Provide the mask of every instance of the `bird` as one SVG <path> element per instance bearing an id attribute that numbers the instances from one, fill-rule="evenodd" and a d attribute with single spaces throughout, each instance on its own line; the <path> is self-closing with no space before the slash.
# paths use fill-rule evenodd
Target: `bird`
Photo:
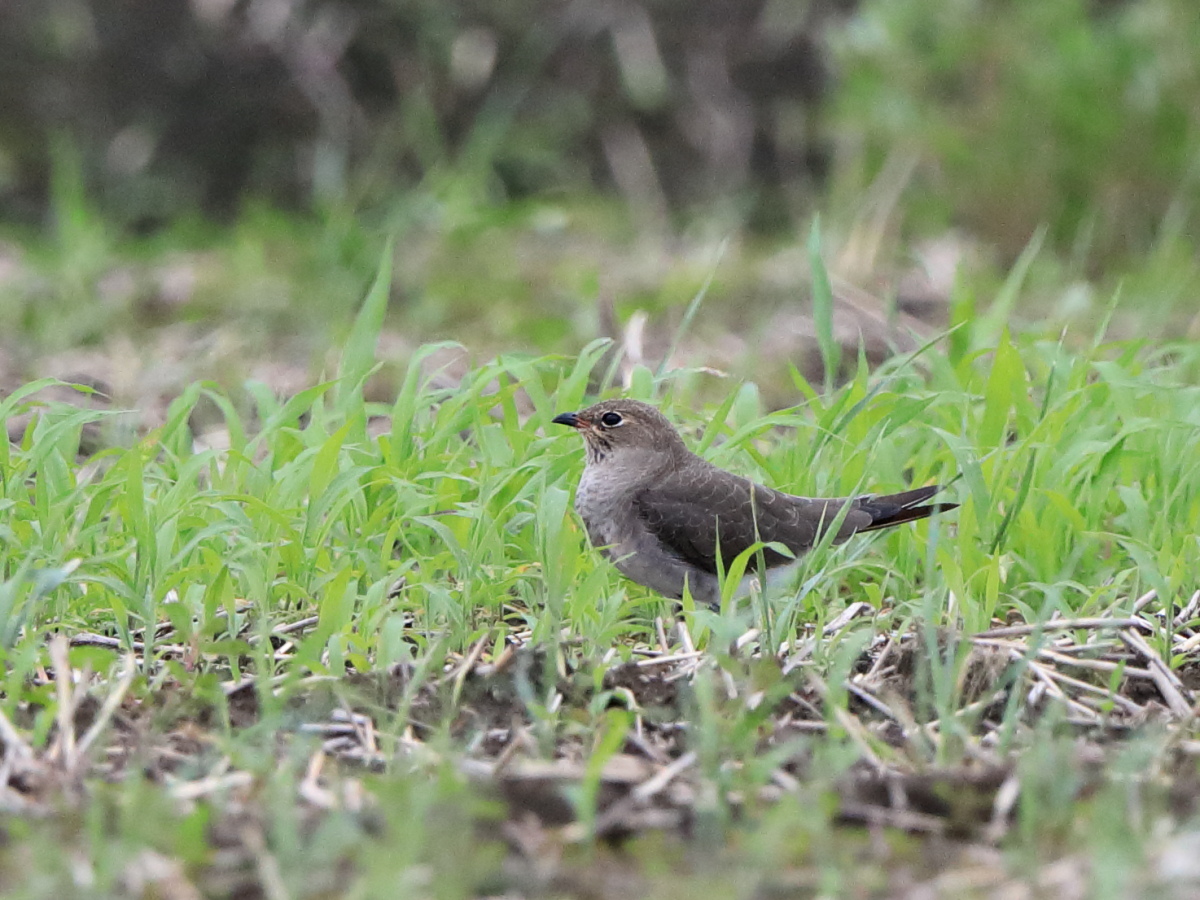
<path id="1" fill-rule="evenodd" d="M 721 601 L 721 569 L 757 542 L 781 544 L 792 556 L 767 545 L 760 550 L 768 574 L 788 566 L 815 546 L 827 529 L 838 527 L 831 540 L 837 545 L 857 534 L 895 526 L 957 508 L 956 502 L 928 502 L 946 486 L 934 484 L 896 493 L 838 498 L 809 498 L 780 492 L 718 467 L 690 451 L 671 422 L 654 406 L 631 398 L 601 401 L 580 411 L 557 414 L 551 422 L 575 429 L 585 443 L 585 465 L 577 487 L 574 505 L 591 542 L 627 578 L 671 599 L 682 600 L 686 588 L 695 602 L 717 609 Z"/>

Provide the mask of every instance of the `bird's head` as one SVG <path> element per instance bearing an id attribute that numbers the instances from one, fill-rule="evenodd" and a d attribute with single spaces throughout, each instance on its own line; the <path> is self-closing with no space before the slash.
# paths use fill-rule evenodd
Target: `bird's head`
<path id="1" fill-rule="evenodd" d="M 682 440 L 669 420 L 654 407 L 640 401 L 628 399 L 617 399 L 599 402 L 581 411 L 559 414 L 552 421 L 574 428 L 584 439 L 589 464 L 638 461 L 638 465 L 645 465 L 647 457 L 662 456 L 665 461 L 680 452 L 687 452 Z"/>

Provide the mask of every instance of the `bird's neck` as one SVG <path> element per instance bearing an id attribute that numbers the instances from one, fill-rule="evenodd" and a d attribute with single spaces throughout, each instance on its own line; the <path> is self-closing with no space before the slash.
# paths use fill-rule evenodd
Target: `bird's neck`
<path id="1" fill-rule="evenodd" d="M 597 443 L 588 445 L 586 468 L 592 477 L 617 479 L 633 491 L 653 483 L 678 468 L 691 454 L 681 447 L 682 453 L 675 453 L 661 448 L 619 447 Z"/>

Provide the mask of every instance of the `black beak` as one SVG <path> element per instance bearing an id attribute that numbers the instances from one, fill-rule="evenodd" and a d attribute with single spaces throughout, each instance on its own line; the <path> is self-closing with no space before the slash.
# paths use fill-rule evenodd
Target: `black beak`
<path id="1" fill-rule="evenodd" d="M 577 414 L 573 412 L 568 412 L 557 415 L 552 421 L 554 423 L 569 426 L 575 428 L 579 427 L 580 420 Z"/>

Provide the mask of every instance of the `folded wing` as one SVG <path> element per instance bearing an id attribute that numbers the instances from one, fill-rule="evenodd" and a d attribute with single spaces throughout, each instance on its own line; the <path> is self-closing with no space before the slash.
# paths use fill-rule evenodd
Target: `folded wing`
<path id="1" fill-rule="evenodd" d="M 742 552 L 758 541 L 783 544 L 797 557 L 813 547 L 824 531 L 833 525 L 847 499 L 811 499 L 784 494 L 714 468 L 704 477 L 695 477 L 694 469 L 687 479 L 668 477 L 633 498 L 638 517 L 665 549 L 687 563 L 715 575 L 718 571 L 717 554 L 725 568 Z M 941 487 L 929 486 L 891 495 L 853 497 L 833 539 L 838 544 L 856 533 L 875 530 L 926 517 L 958 505 L 950 503 L 924 505 Z M 762 552 L 768 568 L 788 563 L 791 558 L 766 547 Z"/>

